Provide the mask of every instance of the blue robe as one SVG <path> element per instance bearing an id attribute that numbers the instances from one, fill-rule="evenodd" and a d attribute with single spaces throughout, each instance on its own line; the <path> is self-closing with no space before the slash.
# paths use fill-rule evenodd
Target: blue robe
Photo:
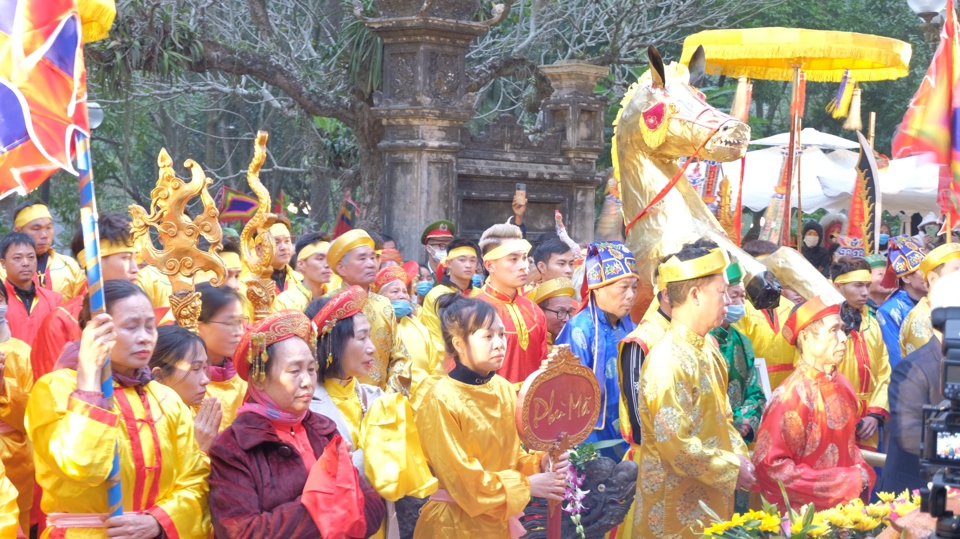
<path id="1" fill-rule="evenodd" d="M 876 312 L 879 320 L 883 339 L 889 355 L 889 361 L 892 369 L 901 360 L 900 347 L 900 328 L 907 315 L 920 300 L 915 300 L 901 287 L 885 301 Z"/>
<path id="2" fill-rule="evenodd" d="M 601 399 L 603 403 L 600 417 L 594 431 L 586 441 L 596 445 L 600 453 L 619 462 L 629 447 L 620 434 L 619 412 L 620 392 L 617 367 L 619 342 L 637 327 L 627 315 L 621 319 L 616 327 L 611 326 L 606 315 L 596 307 L 592 300 L 590 304 L 568 322 L 555 340 L 555 344 L 569 344 L 573 353 L 581 359 L 582 364 L 592 369 L 596 375 L 601 389 Z"/>

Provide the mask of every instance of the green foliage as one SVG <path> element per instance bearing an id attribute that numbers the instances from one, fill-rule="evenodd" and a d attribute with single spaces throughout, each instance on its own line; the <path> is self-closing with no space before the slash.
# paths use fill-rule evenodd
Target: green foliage
<path id="1" fill-rule="evenodd" d="M 599 454 L 596 450 L 593 443 L 584 443 L 571 450 L 569 455 L 571 464 L 573 464 L 577 471 L 582 473 L 588 463 L 599 458 Z"/>

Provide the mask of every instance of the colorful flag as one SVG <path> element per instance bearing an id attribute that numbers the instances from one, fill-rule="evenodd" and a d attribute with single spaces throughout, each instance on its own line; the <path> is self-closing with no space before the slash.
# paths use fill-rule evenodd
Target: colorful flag
<path id="1" fill-rule="evenodd" d="M 72 160 L 75 150 L 75 131 L 89 136 L 86 78 L 82 44 L 82 27 L 75 0 L 6 0 L 0 3 L 0 197 L 16 192 L 23 195 L 36 188 L 60 167 L 77 176 Z"/>
<path id="2" fill-rule="evenodd" d="M 879 221 L 880 193 L 876 188 L 876 179 L 878 175 L 878 168 L 873 149 L 861 132 L 857 131 L 858 138 L 860 143 L 860 155 L 855 168 L 857 172 L 857 179 L 850 206 L 846 236 L 841 236 L 838 240 L 840 247 L 837 252 L 840 256 L 864 257 L 866 254 L 878 252 L 879 247 L 878 237 Z"/>
<path id="3" fill-rule="evenodd" d="M 219 208 L 221 221 L 238 220 L 245 222 L 254 216 L 259 205 L 258 199 L 254 197 L 226 187 L 222 187 L 219 195 L 220 201 Z"/>
<path id="4" fill-rule="evenodd" d="M 952 91 L 960 79 L 960 44 L 953 0 L 949 0 L 946 7 L 946 22 L 941 31 L 941 41 L 924 78 L 894 136 L 892 143 L 893 157 L 898 158 L 919 154 L 929 154 L 940 167 L 939 202 L 942 212 L 952 215 L 952 222 L 956 223 L 960 214 L 957 209 L 960 192 L 960 133 L 955 132 L 960 126 L 960 93 Z"/>
<path id="5" fill-rule="evenodd" d="M 334 239 L 346 232 L 353 229 L 353 224 L 360 215 L 360 211 L 357 205 L 349 196 L 345 196 L 344 200 L 339 211 L 337 220 L 333 234 Z"/>

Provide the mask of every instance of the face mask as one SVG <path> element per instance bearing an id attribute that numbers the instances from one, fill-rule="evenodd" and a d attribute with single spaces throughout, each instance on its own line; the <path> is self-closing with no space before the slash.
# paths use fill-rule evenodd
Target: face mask
<path id="1" fill-rule="evenodd" d="M 886 249 L 889 241 L 889 235 L 887 234 L 882 234 L 882 232 L 879 236 L 880 248 L 882 249 Z"/>
<path id="2" fill-rule="evenodd" d="M 8 309 L 8 305 L 0 305 L 0 326 L 1 326 L 7 323 L 7 317 L 6 319 Z"/>
<path id="3" fill-rule="evenodd" d="M 431 253 L 431 257 L 437 262 L 441 262 L 445 259 L 447 255 L 447 251 L 444 249 L 438 249 L 430 248 Z"/>
<path id="4" fill-rule="evenodd" d="M 926 234 L 932 237 L 936 237 L 938 230 L 939 227 L 936 225 L 927 225 L 925 228 Z"/>
<path id="5" fill-rule="evenodd" d="M 819 236 L 805 236 L 803 240 L 804 244 L 809 248 L 813 248 L 819 244 Z"/>
<path id="6" fill-rule="evenodd" d="M 728 305 L 726 308 L 726 314 L 724 320 L 724 324 L 733 324 L 740 320 L 744 316 L 745 312 L 745 305 Z"/>
<path id="7" fill-rule="evenodd" d="M 433 282 L 429 281 L 421 281 L 417 283 L 416 290 L 418 295 L 422 296 L 426 296 L 430 291 L 433 287 Z"/>
<path id="8" fill-rule="evenodd" d="M 473 287 L 481 287 L 483 284 L 483 278 L 478 274 L 474 274 L 471 279 L 471 283 Z"/>
<path id="9" fill-rule="evenodd" d="M 412 306 L 410 302 L 406 300 L 392 300 L 391 304 L 395 312 L 397 318 L 401 318 L 412 315 Z"/>

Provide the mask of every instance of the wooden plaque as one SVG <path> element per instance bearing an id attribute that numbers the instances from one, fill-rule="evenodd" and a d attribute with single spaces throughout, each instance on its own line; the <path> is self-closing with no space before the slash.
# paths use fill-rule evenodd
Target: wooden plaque
<path id="1" fill-rule="evenodd" d="M 593 430 L 601 411 L 600 387 L 593 371 L 581 364 L 579 358 L 573 354 L 568 345 L 559 345 L 543 362 L 540 368 L 525 380 L 519 394 L 516 413 L 517 426 L 521 439 L 528 450 L 562 452 L 583 442 Z"/>

